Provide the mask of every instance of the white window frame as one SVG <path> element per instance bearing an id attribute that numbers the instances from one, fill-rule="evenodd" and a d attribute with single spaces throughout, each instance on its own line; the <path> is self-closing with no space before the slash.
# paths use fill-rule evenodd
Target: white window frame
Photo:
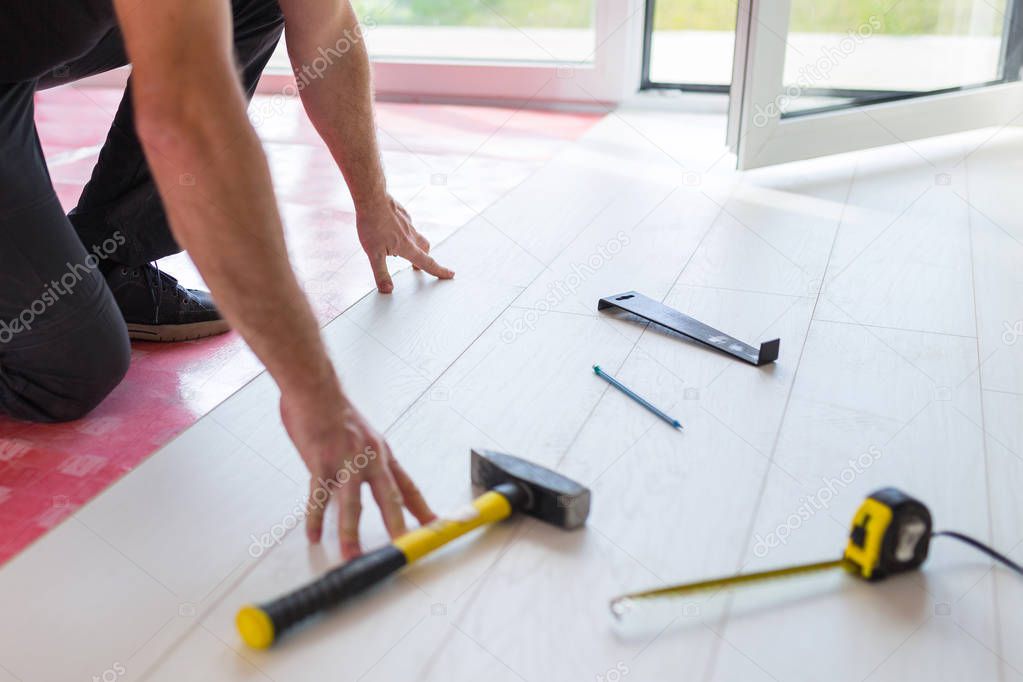
<path id="1" fill-rule="evenodd" d="M 737 155 L 737 167 L 742 170 L 930 137 L 983 127 L 1011 125 L 1023 112 L 1023 82 L 1005 83 L 850 108 L 783 118 L 778 101 L 783 95 L 783 72 L 792 0 L 740 0 L 728 133 L 730 146 Z"/>
<path id="2" fill-rule="evenodd" d="M 373 58 L 374 88 L 380 99 L 421 99 L 431 101 L 477 101 L 533 105 L 554 104 L 613 105 L 638 91 L 640 83 L 642 36 L 645 7 L 645 0 L 595 0 L 594 34 L 595 48 L 592 57 L 585 62 L 494 62 L 400 60 L 392 58 Z M 295 80 L 288 74 L 266 73 L 260 84 L 260 92 L 280 92 Z M 367 40 L 372 54 L 372 33 L 367 33 Z"/>

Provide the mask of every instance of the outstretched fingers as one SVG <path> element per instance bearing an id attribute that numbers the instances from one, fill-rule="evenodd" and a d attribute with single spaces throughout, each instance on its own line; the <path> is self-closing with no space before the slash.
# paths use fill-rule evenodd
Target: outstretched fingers
<path id="1" fill-rule="evenodd" d="M 442 266 L 431 256 L 420 247 L 410 244 L 407 253 L 403 255 L 415 266 L 440 279 L 452 279 L 455 275 L 454 271 Z"/>
<path id="2" fill-rule="evenodd" d="M 421 524 L 425 525 L 436 519 L 436 515 L 429 506 L 421 492 L 411 478 L 395 458 L 391 458 L 390 463 L 391 473 L 401 493 L 404 505 Z"/>
<path id="3" fill-rule="evenodd" d="M 330 491 L 314 476 L 310 481 L 310 490 L 306 508 L 305 525 L 307 538 L 312 543 L 317 543 L 321 541 L 325 510 L 330 498 Z"/>
<path id="4" fill-rule="evenodd" d="M 385 294 L 393 292 L 393 283 L 387 267 L 386 254 L 381 253 L 376 255 L 370 255 L 370 261 L 378 291 Z"/>
<path id="5" fill-rule="evenodd" d="M 359 524 L 362 510 L 361 497 L 361 486 L 358 478 L 354 477 L 342 485 L 337 495 L 339 519 L 338 528 L 342 559 L 346 561 L 362 554 L 362 550 L 359 537 Z"/>
<path id="6" fill-rule="evenodd" d="M 381 465 L 367 475 L 367 481 L 377 504 L 380 509 L 383 520 L 390 537 L 395 538 L 407 532 L 402 507 L 403 498 L 400 490 L 389 468 Z"/>
<path id="7" fill-rule="evenodd" d="M 431 246 L 430 242 L 420 233 L 413 229 L 413 236 L 416 246 L 424 252 L 428 254 L 430 252 Z M 413 269 L 417 271 L 421 270 L 421 268 L 413 263 Z"/>

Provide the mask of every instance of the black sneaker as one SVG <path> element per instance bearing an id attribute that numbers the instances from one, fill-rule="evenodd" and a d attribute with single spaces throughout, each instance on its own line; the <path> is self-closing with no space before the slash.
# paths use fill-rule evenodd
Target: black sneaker
<path id="1" fill-rule="evenodd" d="M 117 266 L 107 272 L 106 281 L 125 320 L 130 338 L 135 340 L 165 342 L 184 341 L 208 337 L 226 332 L 230 328 L 215 306 L 209 292 L 183 288 L 173 276 L 162 272 L 152 263 L 137 267 Z"/>

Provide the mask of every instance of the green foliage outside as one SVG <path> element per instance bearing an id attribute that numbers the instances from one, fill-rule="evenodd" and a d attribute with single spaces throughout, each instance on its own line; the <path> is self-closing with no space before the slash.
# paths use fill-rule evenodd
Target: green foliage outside
<path id="1" fill-rule="evenodd" d="M 458 26 L 579 28 L 592 25 L 593 0 L 354 0 L 361 15 L 380 24 Z M 798 32 L 816 32 L 843 33 L 864 24 L 872 15 L 882 19 L 884 34 L 971 34 L 970 16 L 977 0 L 793 0 L 791 30 Z M 655 27 L 660 30 L 733 30 L 735 22 L 735 0 L 659 0 Z M 1005 5 L 1005 0 L 990 0 L 993 7 Z"/>
<path id="2" fill-rule="evenodd" d="M 884 34 L 897 35 L 930 34 L 970 34 L 970 16 L 977 0 L 833 0 L 829 1 L 793 0 L 790 27 L 792 32 L 813 32 L 844 33 L 867 23 L 872 16 L 881 20 Z M 735 25 L 735 4 L 718 0 L 661 0 L 658 5 L 655 28 L 667 30 L 691 29 L 708 30 L 730 30 Z M 992 6 L 998 6 L 998 0 L 992 0 Z"/>

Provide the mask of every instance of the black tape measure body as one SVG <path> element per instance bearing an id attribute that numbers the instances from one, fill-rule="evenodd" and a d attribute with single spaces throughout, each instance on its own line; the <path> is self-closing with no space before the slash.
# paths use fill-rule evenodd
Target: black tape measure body
<path id="1" fill-rule="evenodd" d="M 874 492 L 861 504 L 853 519 L 844 557 L 851 571 L 868 580 L 879 580 L 894 574 L 917 569 L 927 558 L 932 530 L 932 519 L 929 511 L 923 503 L 894 487 L 888 487 Z"/>

